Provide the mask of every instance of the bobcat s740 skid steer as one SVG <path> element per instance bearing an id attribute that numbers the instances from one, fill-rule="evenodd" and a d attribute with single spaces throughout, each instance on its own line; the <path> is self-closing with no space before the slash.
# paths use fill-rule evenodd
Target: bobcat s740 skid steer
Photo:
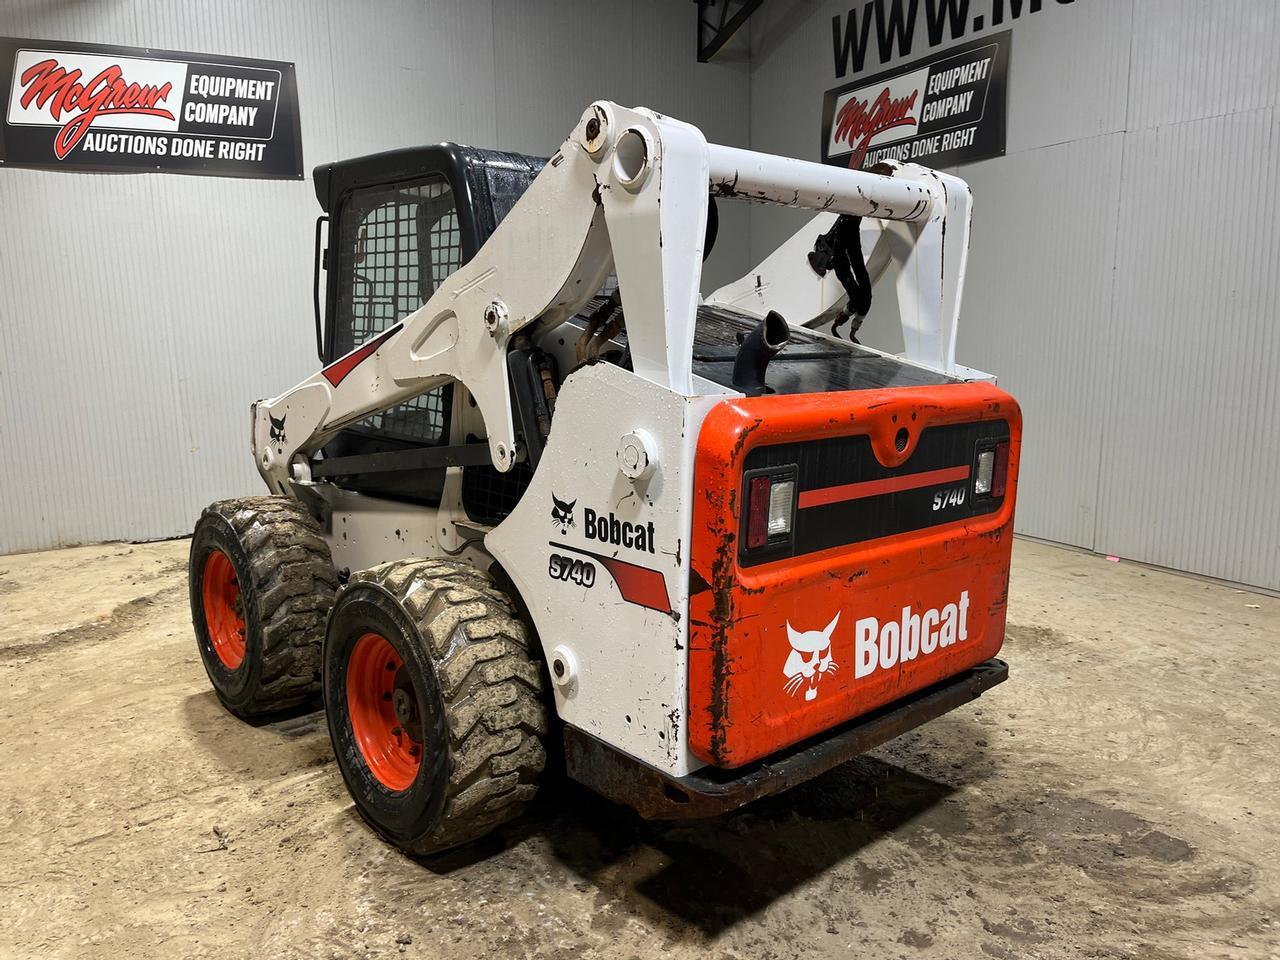
<path id="1" fill-rule="evenodd" d="M 435 852 L 475 838 L 518 813 L 534 795 L 549 751 L 561 753 L 567 775 L 651 818 L 705 817 L 795 784 L 972 699 L 1007 676 L 1001 661 L 1021 421 L 1015 400 L 953 358 L 970 227 L 970 192 L 960 179 L 908 164 L 858 172 L 709 144 L 696 128 L 650 111 L 595 102 L 550 160 L 447 145 L 395 151 L 318 168 L 316 333 L 324 369 L 252 411 L 252 452 L 271 495 L 215 502 L 202 513 L 190 551 L 190 596 L 199 649 L 216 693 L 233 714 L 254 718 L 322 695 L 336 758 L 359 811 L 380 834 L 411 853 Z M 701 265 L 716 232 L 717 204 L 731 198 L 817 210 L 817 216 L 748 275 L 703 299 Z M 878 276 L 894 277 L 906 351 L 897 357 L 859 345 L 854 336 Z"/>

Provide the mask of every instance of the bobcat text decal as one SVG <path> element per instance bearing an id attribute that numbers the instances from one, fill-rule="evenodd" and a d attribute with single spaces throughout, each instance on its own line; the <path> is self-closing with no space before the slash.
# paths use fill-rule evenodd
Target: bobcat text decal
<path id="1" fill-rule="evenodd" d="M 854 624 L 854 679 L 861 679 L 879 670 L 886 670 L 968 639 L 969 592 L 962 591 L 957 601 L 916 613 L 911 606 L 903 607 L 899 616 L 882 622 L 874 616 L 860 618 Z M 836 671 L 838 665 L 833 654 L 833 635 L 842 616 L 839 611 L 822 630 L 799 631 L 787 621 L 786 628 L 790 649 L 782 670 L 786 680 L 783 690 L 794 697 L 803 689 L 805 701 L 817 698 L 819 683 L 824 677 Z"/>
<path id="2" fill-rule="evenodd" d="M 54 121 L 70 115 L 54 140 L 54 155 L 61 160 L 81 141 L 93 122 L 100 116 L 126 114 L 157 117 L 172 121 L 176 120 L 174 113 L 162 105 L 171 95 L 173 88 L 171 81 L 159 85 L 127 83 L 120 65 L 112 64 L 87 82 L 81 82 L 83 74 L 79 69 L 66 70 L 56 59 L 50 58 L 35 64 L 22 73 L 20 82 L 23 86 L 20 102 L 23 108 L 47 108 Z"/>
<path id="3" fill-rule="evenodd" d="M 900 617 L 882 623 L 875 617 L 861 618 L 855 624 L 855 678 L 867 677 L 878 669 L 885 670 L 968 639 L 967 619 L 969 604 L 969 591 L 962 591 L 957 601 L 916 614 L 910 606 L 902 608 Z"/>
<path id="4" fill-rule="evenodd" d="M 584 507 L 583 516 L 585 537 L 604 543 L 655 553 L 654 537 L 655 533 L 653 521 L 646 523 L 622 521 L 611 512 L 606 516 L 599 516 L 592 508 Z"/>

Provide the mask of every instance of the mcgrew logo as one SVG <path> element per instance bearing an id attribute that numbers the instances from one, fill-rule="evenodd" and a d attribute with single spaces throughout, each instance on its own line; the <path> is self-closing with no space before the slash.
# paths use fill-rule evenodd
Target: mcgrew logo
<path id="1" fill-rule="evenodd" d="M 891 97 L 889 88 L 885 87 L 878 95 L 873 103 L 855 96 L 841 107 L 835 121 L 833 136 L 836 143 L 846 142 L 854 149 L 848 165 L 852 169 L 860 168 L 872 139 L 882 132 L 903 126 L 916 126 L 917 120 L 912 114 L 919 95 L 919 90 L 913 90 L 910 95 L 897 98 Z"/>
<path id="2" fill-rule="evenodd" d="M 81 141 L 97 118 L 125 115 L 154 117 L 173 121 L 176 117 L 164 104 L 174 90 L 171 82 L 155 85 L 126 82 L 122 68 L 113 63 L 85 82 L 80 68 L 68 70 L 52 57 L 33 64 L 21 74 L 20 108 L 46 110 L 53 121 L 64 122 L 54 141 L 54 155 L 61 160 Z"/>
<path id="3" fill-rule="evenodd" d="M 900 663 L 904 663 L 967 639 L 967 617 L 969 606 L 969 593 L 963 590 L 957 603 L 948 603 L 940 609 L 929 609 L 918 615 L 909 605 L 901 610 L 901 618 L 882 623 L 875 617 L 860 618 L 855 625 L 855 678 L 867 677 L 878 669 L 887 670 Z"/>

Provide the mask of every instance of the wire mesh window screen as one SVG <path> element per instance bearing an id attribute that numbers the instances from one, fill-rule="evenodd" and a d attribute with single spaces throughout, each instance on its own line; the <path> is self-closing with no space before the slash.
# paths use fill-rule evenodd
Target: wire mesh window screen
<path id="1" fill-rule="evenodd" d="M 340 233 L 340 293 L 337 311 L 336 356 L 345 354 L 419 308 L 462 262 L 461 235 L 453 196 L 447 180 L 437 174 L 416 183 L 381 186 L 355 192 L 345 206 Z M 447 385 L 360 421 L 355 427 L 400 439 L 430 444 L 447 443 L 452 385 Z"/>
<path id="2" fill-rule="evenodd" d="M 453 272 L 461 266 L 461 238 L 456 211 L 451 209 L 448 213 L 438 219 L 430 228 L 429 234 L 431 261 L 432 292 Z"/>

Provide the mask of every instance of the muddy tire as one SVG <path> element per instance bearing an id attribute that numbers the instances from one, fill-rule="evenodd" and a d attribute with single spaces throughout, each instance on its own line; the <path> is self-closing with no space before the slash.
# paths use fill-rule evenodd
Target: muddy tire
<path id="1" fill-rule="evenodd" d="M 535 794 L 544 765 L 547 722 L 542 671 L 531 636 L 509 598 L 486 575 L 467 564 L 440 560 L 403 560 L 354 574 L 334 605 L 324 648 L 324 699 L 335 756 L 359 812 L 381 836 L 412 855 L 432 854 L 473 841 L 519 815 Z"/>
<path id="2" fill-rule="evenodd" d="M 245 719 L 260 718 L 318 698 L 321 686 L 321 652 L 326 622 L 336 594 L 337 578 L 328 548 L 315 522 L 298 502 L 286 497 L 265 496 L 218 501 L 205 509 L 195 529 L 189 559 L 189 589 L 193 623 L 201 658 L 216 694 L 230 712 Z"/>

